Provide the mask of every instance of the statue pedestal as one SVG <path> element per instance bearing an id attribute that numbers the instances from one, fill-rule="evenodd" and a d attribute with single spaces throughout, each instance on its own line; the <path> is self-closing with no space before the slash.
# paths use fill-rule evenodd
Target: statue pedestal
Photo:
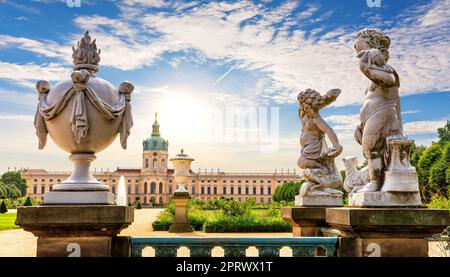
<path id="1" fill-rule="evenodd" d="M 393 192 L 378 191 L 374 192 L 357 192 L 352 194 L 349 198 L 349 206 L 362 207 L 421 207 L 422 204 L 419 192 Z"/>
<path id="2" fill-rule="evenodd" d="M 334 194 L 320 195 L 299 195 L 295 196 L 295 205 L 301 207 L 324 207 L 322 206 L 331 207 L 338 207 L 342 206 L 342 200 L 343 202 L 342 193 L 332 193 Z"/>
<path id="3" fill-rule="evenodd" d="M 172 199 L 175 204 L 175 216 L 174 221 L 171 225 L 169 229 L 169 233 L 174 233 L 193 232 L 193 229 L 188 220 L 187 215 L 187 204 L 191 198 L 187 192 L 175 192 Z"/>
<path id="4" fill-rule="evenodd" d="M 20 207 L 17 212 L 17 218 L 16 223 L 26 231 L 33 233 L 38 238 L 37 245 L 37 257 L 96 257 L 129 256 L 131 250 L 129 244 L 127 237 L 117 237 L 121 230 L 126 228 L 134 221 L 134 212 L 133 208 L 124 206 L 102 205 L 54 205 L 50 206 Z"/>
<path id="5" fill-rule="evenodd" d="M 326 221 L 330 228 L 323 230 L 325 236 L 342 236 L 340 256 L 355 257 L 360 257 L 364 256 L 373 257 L 380 256 L 385 257 L 394 256 L 399 257 L 428 256 L 428 242 L 425 238 L 430 237 L 434 234 L 441 233 L 450 223 L 450 214 L 448 210 L 435 210 L 423 208 L 354 208 L 347 207 L 343 208 L 327 208 L 326 213 Z"/>

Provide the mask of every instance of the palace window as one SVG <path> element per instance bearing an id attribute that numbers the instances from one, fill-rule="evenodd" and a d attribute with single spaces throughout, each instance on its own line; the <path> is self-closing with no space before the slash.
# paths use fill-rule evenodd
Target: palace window
<path id="1" fill-rule="evenodd" d="M 53 191 L 53 186 L 51 184 L 49 187 L 49 191 Z"/>
<path id="2" fill-rule="evenodd" d="M 231 187 L 230 190 L 230 194 L 234 194 L 234 187 Z"/>
<path id="3" fill-rule="evenodd" d="M 238 180 L 238 183 L 241 183 L 241 180 Z"/>
<path id="4" fill-rule="evenodd" d="M 34 182 L 37 182 L 37 179 L 34 179 Z"/>
<path id="5" fill-rule="evenodd" d="M 247 194 L 248 196 L 249 192 L 249 187 L 246 187 L 245 190 L 245 194 Z"/>
<path id="6" fill-rule="evenodd" d="M 41 182 L 45 182 L 45 179 L 41 179 Z"/>
<path id="7" fill-rule="evenodd" d="M 49 182 L 53 182 L 53 179 L 50 179 Z"/>
<path id="8" fill-rule="evenodd" d="M 111 181 L 114 183 L 117 181 L 114 179 Z"/>
<path id="9" fill-rule="evenodd" d="M 131 194 L 131 185 L 128 185 L 127 189 L 127 193 L 130 194 Z"/>
<path id="10" fill-rule="evenodd" d="M 217 187 L 214 187 L 213 190 L 214 195 L 217 195 Z"/>
<path id="11" fill-rule="evenodd" d="M 45 192 L 45 186 L 43 186 L 45 185 L 41 186 L 41 194 L 44 194 Z"/>
<path id="12" fill-rule="evenodd" d="M 253 180 L 253 183 L 256 183 L 256 180 Z"/>
<path id="13" fill-rule="evenodd" d="M 163 192 L 163 184 L 161 181 L 159 184 L 159 193 L 162 194 Z"/>
<path id="14" fill-rule="evenodd" d="M 135 194 L 139 194 L 139 186 L 137 185 L 135 185 Z"/>
<path id="15" fill-rule="evenodd" d="M 253 194 L 256 195 L 257 193 L 257 189 L 255 185 L 253 188 Z"/>
<path id="16" fill-rule="evenodd" d="M 195 186 L 192 186 L 192 193 L 194 196 L 195 192 Z"/>
<path id="17" fill-rule="evenodd" d="M 260 180 L 260 183 L 263 183 L 263 180 Z"/>
<path id="18" fill-rule="evenodd" d="M 261 197 L 260 202 L 262 204 L 264 204 L 264 199 L 265 198 Z"/>
<path id="19" fill-rule="evenodd" d="M 223 183 L 227 183 L 227 181 L 225 180 L 223 180 Z"/>
<path id="20" fill-rule="evenodd" d="M 234 183 L 234 180 L 229 181 L 232 183 Z"/>
<path id="21" fill-rule="evenodd" d="M 158 164 L 157 159 L 154 159 L 153 162 L 153 168 L 155 172 L 158 168 Z"/>
<path id="22" fill-rule="evenodd" d="M 245 183 L 249 183 L 249 181 L 247 180 L 245 180 Z"/>
<path id="23" fill-rule="evenodd" d="M 211 187 L 207 187 L 207 193 L 208 195 L 211 194 Z"/>
<path id="24" fill-rule="evenodd" d="M 261 195 L 264 194 L 264 189 L 261 185 L 260 189 L 260 193 Z"/>
<path id="25" fill-rule="evenodd" d="M 201 190 L 201 194 L 203 195 L 205 193 L 204 188 L 202 185 Z"/>
<path id="26" fill-rule="evenodd" d="M 270 186 L 266 189 L 268 190 L 268 194 L 271 195 L 271 187 Z"/>
<path id="27" fill-rule="evenodd" d="M 269 183 L 271 183 L 271 180 L 266 181 Z"/>
<path id="28" fill-rule="evenodd" d="M 61 181 L 61 179 L 57 179 L 57 182 L 60 183 Z"/>
<path id="29" fill-rule="evenodd" d="M 33 194 L 37 194 L 37 187 L 36 184 L 33 188 Z"/>
<path id="30" fill-rule="evenodd" d="M 151 194 L 155 194 L 156 192 L 156 185 L 153 181 L 150 186 L 150 192 Z"/>
<path id="31" fill-rule="evenodd" d="M 165 161 L 163 158 L 161 161 L 161 168 L 164 168 L 165 166 Z"/>
<path id="32" fill-rule="evenodd" d="M 241 192 L 241 187 L 238 187 L 238 193 L 240 196 Z"/>
<path id="33" fill-rule="evenodd" d="M 223 193 L 225 196 L 226 192 L 226 187 L 224 185 L 223 189 Z"/>
<path id="34" fill-rule="evenodd" d="M 112 193 L 115 194 L 115 186 L 112 186 Z"/>
<path id="35" fill-rule="evenodd" d="M 147 194 L 148 193 L 147 182 L 145 182 L 144 185 L 144 194 Z"/>

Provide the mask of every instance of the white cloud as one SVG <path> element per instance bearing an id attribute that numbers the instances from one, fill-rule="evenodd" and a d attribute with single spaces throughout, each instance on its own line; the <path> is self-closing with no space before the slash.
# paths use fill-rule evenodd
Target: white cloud
<path id="1" fill-rule="evenodd" d="M 165 52 L 194 53 L 200 57 L 199 62 L 209 59 L 222 62 L 233 62 L 237 69 L 259 71 L 266 83 L 257 93 L 260 100 L 271 100 L 282 103 L 294 103 L 297 90 L 309 87 L 324 91 L 337 86 L 343 91 L 335 105 L 344 105 L 362 102 L 367 81 L 358 70 L 353 45 L 353 36 L 358 30 L 350 26 L 324 31 L 321 25 L 308 34 L 298 23 L 305 19 L 317 20 L 330 13 L 315 6 L 304 6 L 295 1 L 289 1 L 273 8 L 251 2 L 213 2 L 205 4 L 194 2 L 187 6 L 171 1 L 124 0 L 119 7 L 122 13 L 117 19 L 100 16 L 79 16 L 74 21 L 81 29 L 92 29 L 92 36 L 98 39 L 98 45 L 102 50 L 102 65 L 131 70 L 153 65 Z M 442 11 L 450 10 L 450 1 L 434 1 L 430 4 L 414 6 L 416 12 L 399 15 L 394 26 L 384 30 L 392 38 L 391 57 L 390 63 L 399 73 L 402 81 L 400 91 L 402 95 L 435 91 L 449 91 L 450 59 L 448 52 L 449 36 L 442 35 L 450 32 L 449 20 Z M 0 46 L 12 46 L 50 57 L 63 59 L 68 62 L 70 48 L 61 46 L 55 43 L 3 36 L 0 39 Z M 173 12 L 164 11 L 148 13 L 147 7 L 171 7 Z M 79 39 L 78 35 L 70 37 L 72 41 Z M 321 36 L 315 34 L 320 30 Z M 175 58 L 172 63 L 178 64 Z"/>
<path id="2" fill-rule="evenodd" d="M 418 121 L 410 122 L 404 124 L 404 129 L 407 135 L 412 135 L 433 134 L 437 134 L 437 129 L 442 127 L 446 124 L 446 120 L 438 120 L 434 121 L 430 120 L 426 120 L 422 121 Z"/>
<path id="3" fill-rule="evenodd" d="M 58 64 L 53 63 L 47 64 L 43 64 L 39 65 L 32 63 L 23 64 L 19 64 L 4 62 L 0 61 L 0 79 L 5 79 L 9 80 L 13 83 L 32 88 L 36 83 L 32 81 L 43 80 L 47 80 L 51 81 L 60 80 L 67 77 L 69 72 L 69 68 L 65 68 Z"/>

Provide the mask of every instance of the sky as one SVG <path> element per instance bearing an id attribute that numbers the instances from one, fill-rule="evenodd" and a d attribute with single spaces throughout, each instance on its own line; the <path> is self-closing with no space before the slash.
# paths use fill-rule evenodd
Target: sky
<path id="1" fill-rule="evenodd" d="M 33 122 L 37 102 L 36 81 L 44 79 L 55 85 L 59 81 L 69 79 L 72 68 L 72 47 L 87 29 L 101 50 L 100 70 L 96 76 L 107 80 L 117 87 L 124 79 L 132 82 L 136 88 L 132 95 L 134 123 L 126 150 L 122 150 L 118 139 L 104 151 L 98 153 L 92 168 L 97 170 L 120 167 L 141 167 L 142 140 L 150 136 L 154 113 L 158 112 L 161 135 L 169 141 L 169 156 L 174 156 L 182 148 L 195 159 L 191 168 L 219 169 L 228 172 L 269 172 L 295 169 L 300 150 L 299 139 L 301 128 L 297 113 L 297 93 L 309 87 L 323 93 L 332 88 L 339 88 L 343 91 L 335 103 L 321 111 L 322 117 L 334 128 L 345 151 L 335 162 L 342 169 L 342 157 L 354 155 L 362 162 L 361 147 L 354 141 L 353 132 L 359 121 L 359 114 L 367 81 L 359 71 L 353 47 L 355 34 L 364 27 L 380 29 L 391 38 L 390 63 L 401 77 L 402 118 L 407 135 L 419 144 L 428 145 L 436 138 L 436 129 L 450 119 L 450 43 L 450 1 L 380 0 L 380 7 L 370 7 L 366 0 L 330 1 L 235 1 L 81 0 L 79 7 L 67 4 L 65 0 L 30 0 L 26 1 L 0 0 L 0 172 L 16 168 L 43 168 L 49 170 L 70 170 L 72 166 L 65 153 L 49 139 L 45 149 L 39 150 Z M 250 120 L 242 126 L 233 115 L 247 115 Z"/>

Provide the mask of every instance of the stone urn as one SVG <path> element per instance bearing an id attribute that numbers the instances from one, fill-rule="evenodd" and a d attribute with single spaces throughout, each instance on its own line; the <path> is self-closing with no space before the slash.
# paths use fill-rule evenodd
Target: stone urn
<path id="1" fill-rule="evenodd" d="M 194 159 L 185 154 L 183 149 L 181 149 L 181 153 L 177 154 L 175 157 L 170 159 L 174 166 L 174 179 L 178 186 L 183 186 L 187 184 L 189 180 L 190 172 L 190 166 L 192 162 Z"/>
<path id="2" fill-rule="evenodd" d="M 44 194 L 44 203 L 51 204 L 114 204 L 114 198 L 112 194 L 107 194 L 109 187 L 94 178 L 89 169 L 91 162 L 96 158 L 95 154 L 105 149 L 120 135 L 120 141 L 123 149 L 126 149 L 127 138 L 133 124 L 131 110 L 130 99 L 134 86 L 129 82 L 122 82 L 117 90 L 110 82 L 95 76 L 98 71 L 101 51 L 97 50 L 96 41 L 91 39 L 87 31 L 73 49 L 74 70 L 71 74 L 70 79 L 61 81 L 52 87 L 48 81 L 42 80 L 37 82 L 36 87 L 39 94 L 39 100 L 34 122 L 39 142 L 39 150 L 45 147 L 48 132 L 56 144 L 65 151 L 71 154 L 69 158 L 75 165 L 74 171 L 68 179 L 54 186 L 53 191 Z M 72 194 L 60 193 L 62 192 L 72 192 Z"/>
<path id="3" fill-rule="evenodd" d="M 190 167 L 191 163 L 194 159 L 185 154 L 183 149 L 181 149 L 181 153 L 177 154 L 175 158 L 170 159 L 174 165 L 174 174 L 175 180 L 178 186 L 172 198 L 175 204 L 175 215 L 174 220 L 169 229 L 169 232 L 173 233 L 192 232 L 193 229 L 188 220 L 187 214 L 188 210 L 187 207 L 188 203 L 191 198 L 188 191 L 185 187 L 189 180 L 190 171 Z"/>

